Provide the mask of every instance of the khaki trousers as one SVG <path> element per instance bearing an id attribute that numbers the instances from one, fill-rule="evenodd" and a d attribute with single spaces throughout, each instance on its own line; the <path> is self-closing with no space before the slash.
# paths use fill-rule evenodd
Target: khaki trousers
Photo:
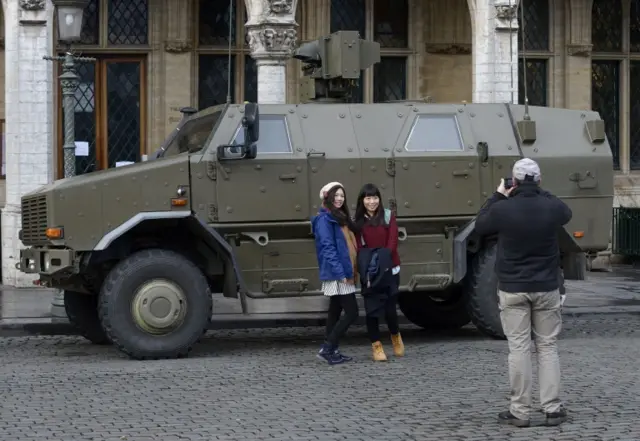
<path id="1" fill-rule="evenodd" d="M 526 420 L 530 418 L 532 399 L 532 371 L 531 344 L 532 330 L 536 345 L 541 406 L 545 413 L 557 412 L 562 405 L 559 398 L 560 380 L 560 368 L 557 347 L 557 338 L 561 330 L 562 323 L 561 310 L 561 298 L 558 290 L 548 292 L 514 293 L 498 292 L 500 313 L 503 329 L 508 340 L 509 352 L 508 360 L 511 395 L 510 411 L 515 417 Z"/>

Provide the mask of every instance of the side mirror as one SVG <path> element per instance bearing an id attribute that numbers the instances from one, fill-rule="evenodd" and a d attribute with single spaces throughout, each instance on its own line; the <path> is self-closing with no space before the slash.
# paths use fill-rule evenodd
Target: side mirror
<path id="1" fill-rule="evenodd" d="M 257 103 L 246 103 L 244 109 L 244 115 L 242 119 L 242 125 L 245 129 L 245 145 L 251 145 L 255 143 L 259 140 L 259 111 Z"/>

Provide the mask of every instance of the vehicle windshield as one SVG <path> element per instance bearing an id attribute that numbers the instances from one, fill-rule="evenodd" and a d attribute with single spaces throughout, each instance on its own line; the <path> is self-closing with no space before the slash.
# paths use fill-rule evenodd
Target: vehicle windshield
<path id="1" fill-rule="evenodd" d="M 198 151 L 205 147 L 207 141 L 218 120 L 224 109 L 224 106 L 217 106 L 204 110 L 194 115 L 181 126 L 177 129 L 177 133 L 159 156 L 165 157 L 172 156 L 187 152 L 193 153 Z"/>

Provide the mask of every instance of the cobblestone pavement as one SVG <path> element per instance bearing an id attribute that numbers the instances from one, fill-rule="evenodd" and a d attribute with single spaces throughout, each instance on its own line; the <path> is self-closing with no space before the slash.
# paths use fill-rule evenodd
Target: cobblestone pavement
<path id="1" fill-rule="evenodd" d="M 481 337 L 472 327 L 447 335 L 428 334 L 415 328 L 405 327 L 406 357 L 377 365 L 369 360 L 370 350 L 363 327 L 352 328 L 342 351 L 357 358 L 352 363 L 331 367 L 317 361 L 313 355 L 322 337 L 322 328 L 211 331 L 189 359 L 151 362 L 128 361 L 111 347 L 94 347 L 77 337 L 25 337 L 0 339 L 0 439 L 15 441 L 47 440 L 76 441 L 218 440 L 257 441 L 268 440 L 377 441 L 433 440 L 532 441 L 571 440 L 640 440 L 640 427 L 635 423 L 640 407 L 640 384 L 637 367 L 640 356 L 640 316 L 622 315 L 566 317 L 561 344 L 564 395 L 571 419 L 559 428 L 537 427 L 519 429 L 497 425 L 496 414 L 507 408 L 506 343 Z M 541 423 L 543 415 L 537 412 L 535 423 Z"/>

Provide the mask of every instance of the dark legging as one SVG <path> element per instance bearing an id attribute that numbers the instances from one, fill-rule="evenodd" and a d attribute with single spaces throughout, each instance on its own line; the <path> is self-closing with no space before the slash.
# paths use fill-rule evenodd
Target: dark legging
<path id="1" fill-rule="evenodd" d="M 399 333 L 399 323 L 396 304 L 397 295 L 395 295 L 389 299 L 385 307 L 384 314 L 387 325 L 390 333 L 395 335 Z M 369 338 L 372 343 L 380 340 L 379 318 L 367 316 L 366 319 L 366 325 Z M 393 279 L 396 286 L 396 290 L 399 283 L 399 275 L 394 275 Z"/>
<path id="2" fill-rule="evenodd" d="M 332 345 L 337 346 L 340 338 L 345 334 L 347 330 L 358 318 L 358 307 L 355 294 L 349 294 L 345 295 L 334 295 L 330 297 L 330 302 L 327 319 L 326 340 Z M 343 309 L 345 313 L 341 316 Z"/>

